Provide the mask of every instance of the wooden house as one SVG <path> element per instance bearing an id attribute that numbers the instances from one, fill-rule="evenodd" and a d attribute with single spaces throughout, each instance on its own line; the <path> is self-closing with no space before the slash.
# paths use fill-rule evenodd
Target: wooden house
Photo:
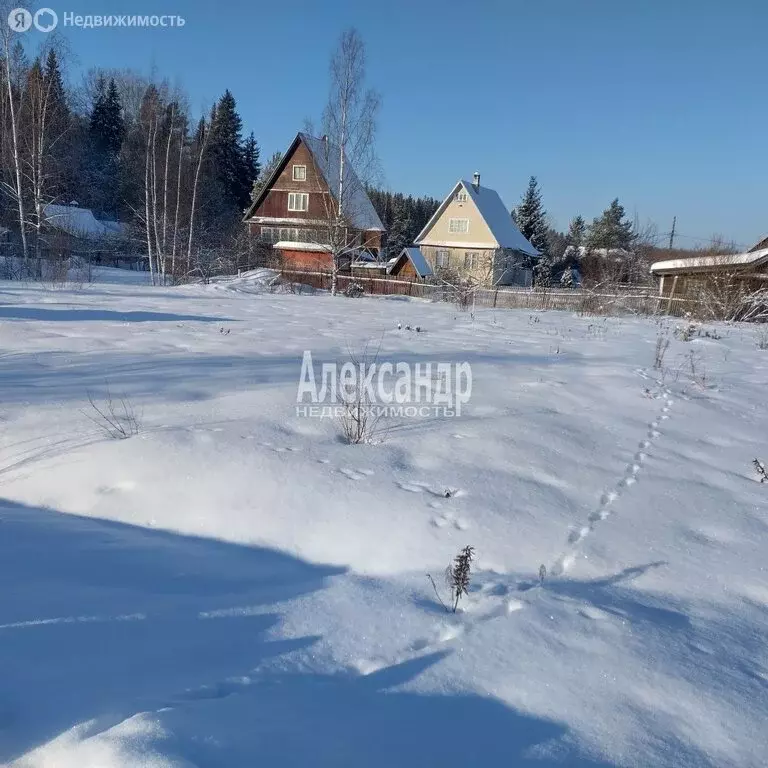
<path id="1" fill-rule="evenodd" d="M 510 213 L 495 190 L 480 185 L 480 173 L 475 173 L 472 182 L 459 180 L 414 241 L 436 275 L 452 275 L 484 285 L 532 285 L 532 264 L 538 257 L 538 252 L 516 227 Z"/>
<path id="2" fill-rule="evenodd" d="M 244 219 L 252 236 L 278 251 L 284 265 L 297 270 L 331 269 L 333 253 L 342 244 L 348 265 L 365 252 L 378 256 L 385 243 L 385 230 L 362 183 L 345 156 L 343 176 L 341 172 L 341 153 L 326 137 L 318 138 L 299 132 L 247 211 Z M 340 203 L 342 228 L 340 240 L 338 227 Z"/>

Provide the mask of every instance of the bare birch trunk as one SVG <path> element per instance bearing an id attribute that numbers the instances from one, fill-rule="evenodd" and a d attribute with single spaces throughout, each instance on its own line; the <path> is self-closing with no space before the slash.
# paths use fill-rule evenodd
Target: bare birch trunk
<path id="1" fill-rule="evenodd" d="M 179 151 L 177 172 L 176 195 L 174 219 L 172 247 L 172 268 L 171 266 L 172 275 L 175 279 L 176 271 L 176 262 L 177 244 L 180 203 L 182 168 L 184 140 L 183 126 L 179 136 Z"/>
<path id="2" fill-rule="evenodd" d="M 9 106 L 11 127 L 13 167 L 16 186 L 14 192 L 17 199 L 17 207 L 22 247 L 22 254 L 25 266 L 28 266 L 28 246 L 26 232 L 26 221 L 23 194 L 22 176 L 18 129 L 15 104 L 13 98 L 13 82 L 11 72 L 11 50 L 9 36 L 10 32 L 6 31 L 4 35 L 4 50 L 5 75 Z"/>
<path id="3" fill-rule="evenodd" d="M 195 171 L 190 212 L 189 233 L 186 260 L 187 258 L 187 273 L 191 272 L 192 253 L 196 202 L 199 179 L 203 158 L 210 133 L 211 127 L 209 126 L 205 130 L 202 143 L 199 152 Z"/>

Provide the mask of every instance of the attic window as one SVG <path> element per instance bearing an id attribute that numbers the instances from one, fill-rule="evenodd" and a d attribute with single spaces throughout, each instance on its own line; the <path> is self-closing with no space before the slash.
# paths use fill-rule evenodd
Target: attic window
<path id="1" fill-rule="evenodd" d="M 292 177 L 294 181 L 306 181 L 306 165 L 292 165 Z"/>
<path id="2" fill-rule="evenodd" d="M 291 192 L 288 196 L 288 211 L 295 211 L 302 212 L 308 210 L 308 200 L 309 196 L 307 193 Z"/>
<path id="3" fill-rule="evenodd" d="M 456 201 L 460 203 L 463 203 L 467 201 L 468 197 L 466 191 L 462 190 L 457 193 L 456 197 Z"/>
<path id="4" fill-rule="evenodd" d="M 449 233 L 468 233 L 469 229 L 469 220 L 464 218 L 449 218 Z"/>

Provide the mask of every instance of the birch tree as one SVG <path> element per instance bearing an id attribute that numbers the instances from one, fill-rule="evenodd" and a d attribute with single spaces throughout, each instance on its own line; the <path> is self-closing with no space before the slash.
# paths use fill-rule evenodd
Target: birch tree
<path id="1" fill-rule="evenodd" d="M 330 93 L 323 115 L 323 125 L 326 138 L 323 145 L 326 180 L 330 186 L 332 194 L 323 196 L 326 216 L 322 228 L 325 242 L 332 259 L 331 294 L 336 295 L 339 269 L 345 257 L 350 257 L 362 244 L 350 231 L 365 193 L 364 185 L 372 180 L 376 166 L 375 143 L 380 97 L 374 90 L 366 87 L 366 55 L 365 46 L 358 32 L 352 28 L 342 34 L 330 61 Z"/>
<path id="2" fill-rule="evenodd" d="M 13 43 L 13 34 L 9 25 L 5 23 L 8 13 L 7 4 L 3 2 L 0 6 L 0 39 L 2 47 L 0 51 L 3 71 L 3 94 L 7 109 L 6 123 L 10 129 L 9 133 L 10 141 L 9 155 L 11 162 L 11 181 L 3 180 L 3 190 L 11 199 L 16 206 L 23 259 L 26 267 L 29 256 L 27 234 L 27 223 L 24 194 L 20 124 L 21 105 L 25 96 L 26 85 L 24 81 L 25 64 L 23 49 L 18 42 Z"/>

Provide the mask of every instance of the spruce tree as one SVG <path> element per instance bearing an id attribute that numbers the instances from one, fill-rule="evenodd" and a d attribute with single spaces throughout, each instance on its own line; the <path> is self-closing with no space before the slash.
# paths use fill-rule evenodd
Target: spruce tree
<path id="1" fill-rule="evenodd" d="M 97 92 L 90 118 L 90 132 L 94 148 L 98 151 L 108 156 L 114 157 L 119 154 L 124 136 L 125 131 L 122 114 L 122 109 L 118 91 L 114 78 L 107 84 L 102 76 L 97 82 Z"/>
<path id="2" fill-rule="evenodd" d="M 247 177 L 249 181 L 249 190 L 252 189 L 254 184 L 258 178 L 261 170 L 260 159 L 260 149 L 252 131 L 244 143 L 243 150 L 243 155 Z"/>
<path id="3" fill-rule="evenodd" d="M 235 99 L 228 89 L 217 104 L 213 115 L 209 151 L 212 171 L 220 188 L 224 205 L 236 213 L 244 209 L 248 202 L 253 184 L 253 180 L 246 160 L 242 137 L 242 121 L 237 111 Z"/>
<path id="4" fill-rule="evenodd" d="M 633 244 L 634 238 L 632 222 L 625 218 L 625 210 L 616 197 L 600 217 L 595 218 L 589 230 L 586 240 L 586 245 L 589 250 L 602 249 L 612 250 L 617 249 L 630 250 Z"/>
<path id="5" fill-rule="evenodd" d="M 543 207 L 542 198 L 536 176 L 530 176 L 528 187 L 520 203 L 515 210 L 513 217 L 515 222 L 523 235 L 541 254 L 545 254 L 547 250 L 547 235 L 546 212 Z"/>
<path id="6" fill-rule="evenodd" d="M 410 214 L 410 210 L 414 208 L 413 200 L 410 196 L 407 200 L 402 194 L 394 196 L 392 201 L 391 220 L 388 227 L 387 247 L 390 257 L 395 256 L 401 252 L 403 248 L 409 245 L 411 241 L 411 228 L 412 224 Z"/>
<path id="7" fill-rule="evenodd" d="M 90 153 L 87 162 L 86 178 L 88 179 L 88 186 L 85 197 L 90 207 L 94 208 L 97 214 L 117 217 L 119 210 L 120 170 L 119 156 L 125 134 L 125 128 L 117 85 L 112 78 L 108 83 L 102 75 L 96 83 L 96 92 L 89 122 Z"/>
<path id="8" fill-rule="evenodd" d="M 574 248 L 578 248 L 583 245 L 586 233 L 586 223 L 581 215 L 577 215 L 570 223 L 567 237 L 569 246 L 574 246 Z"/>
<path id="9" fill-rule="evenodd" d="M 540 256 L 534 268 L 534 273 L 536 284 L 545 287 L 551 285 L 553 273 L 553 267 L 548 250 L 548 243 L 546 217 L 546 212 L 543 207 L 542 198 L 536 177 L 531 175 L 528 186 L 521 202 L 513 212 L 513 218 L 517 226 L 526 238 L 539 252 Z"/>

